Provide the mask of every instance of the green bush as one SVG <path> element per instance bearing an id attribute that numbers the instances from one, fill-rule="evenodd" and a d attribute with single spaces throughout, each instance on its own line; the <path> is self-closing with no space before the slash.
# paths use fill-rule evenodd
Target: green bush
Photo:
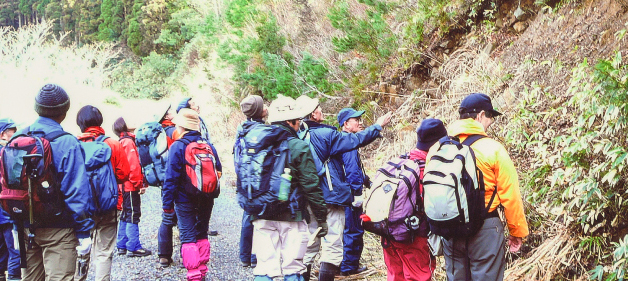
<path id="1" fill-rule="evenodd" d="M 177 60 L 174 56 L 167 54 L 162 55 L 152 52 L 150 55 L 142 59 L 142 63 L 138 64 L 127 61 L 117 66 L 111 77 L 111 88 L 116 91 L 122 94 L 123 97 L 132 98 L 144 98 L 159 99 L 164 97 L 169 94 L 170 90 L 178 86 L 176 78 L 172 75 L 176 68 L 177 64 Z"/>

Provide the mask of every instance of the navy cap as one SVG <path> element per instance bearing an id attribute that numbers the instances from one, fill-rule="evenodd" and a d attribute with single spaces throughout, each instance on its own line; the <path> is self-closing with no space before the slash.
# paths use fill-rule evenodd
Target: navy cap
<path id="1" fill-rule="evenodd" d="M 189 108 L 190 106 L 189 101 L 193 98 L 184 98 L 178 105 L 177 110 L 176 108 L 176 113 L 179 113 L 180 110 L 184 108 Z"/>
<path id="2" fill-rule="evenodd" d="M 360 117 L 366 112 L 364 111 L 357 111 L 352 108 L 343 108 L 338 114 L 337 119 L 340 127 L 342 127 L 346 121 L 350 119 L 351 118 L 355 118 Z"/>
<path id="3" fill-rule="evenodd" d="M 460 105 L 459 110 L 459 114 L 468 113 L 478 113 L 483 110 L 491 113 L 493 117 L 498 116 L 503 114 L 493 108 L 490 97 L 485 94 L 481 93 L 472 93 L 463 99 Z"/>
<path id="4" fill-rule="evenodd" d="M 16 128 L 16 126 L 13 120 L 9 118 L 2 118 L 4 119 L 0 119 L 0 134 L 1 134 L 6 130 L 12 128 Z"/>
<path id="5" fill-rule="evenodd" d="M 420 125 L 417 129 L 417 143 L 416 147 L 421 150 L 428 151 L 432 145 L 433 145 L 441 138 L 447 135 L 447 131 L 442 121 L 438 119 L 429 118 L 422 121 Z"/>

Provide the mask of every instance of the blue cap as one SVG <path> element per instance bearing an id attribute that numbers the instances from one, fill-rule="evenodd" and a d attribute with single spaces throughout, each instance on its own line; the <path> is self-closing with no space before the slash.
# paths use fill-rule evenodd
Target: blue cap
<path id="1" fill-rule="evenodd" d="M 441 120 L 437 119 L 429 118 L 424 120 L 423 120 L 417 130 L 417 148 L 424 151 L 428 151 L 439 139 L 447 135 L 447 131 Z"/>
<path id="2" fill-rule="evenodd" d="M 468 113 L 478 113 L 483 110 L 491 113 L 493 117 L 498 116 L 503 114 L 493 108 L 490 97 L 485 94 L 481 93 L 472 93 L 463 99 L 460 105 L 459 110 L 459 114 Z"/>
<path id="3" fill-rule="evenodd" d="M 352 108 L 343 108 L 338 114 L 337 119 L 339 123 L 340 128 L 344 125 L 344 121 L 345 122 L 351 118 L 355 118 L 360 117 L 366 112 L 364 111 L 357 111 Z"/>
<path id="4" fill-rule="evenodd" d="M 9 118 L 2 118 L 4 119 L 0 119 L 0 134 L 1 134 L 6 130 L 12 128 L 16 128 L 15 124 L 13 120 Z"/>
<path id="5" fill-rule="evenodd" d="M 176 113 L 179 113 L 180 110 L 184 108 L 189 108 L 190 106 L 189 101 L 193 98 L 184 98 L 178 105 L 177 110 L 176 108 Z"/>

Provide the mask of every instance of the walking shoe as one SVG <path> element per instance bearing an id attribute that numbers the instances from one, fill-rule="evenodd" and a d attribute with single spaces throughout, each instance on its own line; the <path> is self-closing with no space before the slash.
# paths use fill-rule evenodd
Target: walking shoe
<path id="1" fill-rule="evenodd" d="M 143 248 L 142 248 L 135 251 L 128 251 L 127 254 L 128 257 L 139 257 L 148 256 L 152 254 L 152 252 Z"/>
<path id="2" fill-rule="evenodd" d="M 363 272 L 367 270 L 367 267 L 365 266 L 358 268 L 358 269 L 347 272 L 341 272 L 340 275 L 343 276 L 347 276 L 357 274 Z"/>
<path id="3" fill-rule="evenodd" d="M 241 261 L 241 266 L 244 267 L 250 267 L 251 265 L 251 263 L 243 261 Z"/>
<path id="4" fill-rule="evenodd" d="M 6 280 L 9 281 L 21 281 L 22 279 L 20 275 L 9 275 L 11 274 L 8 275 Z"/>
<path id="5" fill-rule="evenodd" d="M 218 235 L 218 231 L 214 230 L 211 231 L 207 234 L 210 236 L 216 236 Z"/>
<path id="6" fill-rule="evenodd" d="M 256 260 L 255 262 L 251 262 L 250 266 L 251 264 L 251 268 L 255 268 L 257 264 Z"/>
<path id="7" fill-rule="evenodd" d="M 117 254 L 119 255 L 123 255 L 127 254 L 127 250 L 126 249 L 118 248 L 117 250 Z"/>
<path id="8" fill-rule="evenodd" d="M 171 262 L 172 264 L 172 259 L 162 257 L 161 259 L 160 257 L 158 261 L 162 267 L 169 267 L 170 265 Z"/>

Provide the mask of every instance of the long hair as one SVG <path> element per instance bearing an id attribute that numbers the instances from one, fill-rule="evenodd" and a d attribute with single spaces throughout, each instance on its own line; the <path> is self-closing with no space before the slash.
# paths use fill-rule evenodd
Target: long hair
<path id="1" fill-rule="evenodd" d="M 124 119 L 121 117 L 119 117 L 113 124 L 112 128 L 116 136 L 120 137 L 121 133 L 124 132 L 128 132 L 128 128 L 126 123 Z"/>

